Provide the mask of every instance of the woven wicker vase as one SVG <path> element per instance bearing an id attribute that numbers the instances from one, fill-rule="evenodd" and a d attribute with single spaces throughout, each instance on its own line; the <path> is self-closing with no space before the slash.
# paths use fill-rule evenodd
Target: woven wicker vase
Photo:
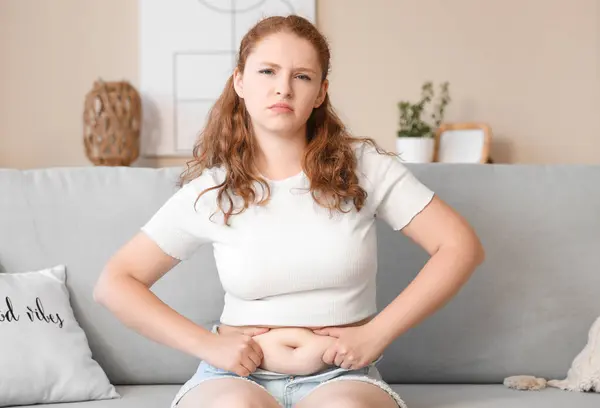
<path id="1" fill-rule="evenodd" d="M 141 99 L 135 88 L 125 81 L 119 82 L 106 82 L 99 80 L 94 82 L 93 89 L 85 96 L 85 106 L 83 115 L 84 125 L 84 143 L 86 156 L 94 165 L 115 166 L 128 166 L 139 157 L 141 116 Z"/>

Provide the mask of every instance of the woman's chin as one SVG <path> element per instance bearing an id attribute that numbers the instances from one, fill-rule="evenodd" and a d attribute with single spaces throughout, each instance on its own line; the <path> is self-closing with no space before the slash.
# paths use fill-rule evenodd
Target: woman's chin
<path id="1" fill-rule="evenodd" d="M 286 136 L 298 134 L 301 128 L 297 126 L 296 122 L 289 119 L 275 119 L 268 121 L 268 123 L 265 123 L 260 126 L 264 131 L 265 133 L 275 135 Z"/>

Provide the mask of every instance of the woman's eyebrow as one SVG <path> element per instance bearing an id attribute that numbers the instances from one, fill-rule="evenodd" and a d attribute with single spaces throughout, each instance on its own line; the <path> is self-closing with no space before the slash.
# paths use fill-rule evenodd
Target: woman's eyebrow
<path id="1" fill-rule="evenodd" d="M 275 68 L 281 68 L 281 66 L 275 63 L 269 62 L 261 62 L 261 65 L 264 65 L 269 66 Z M 299 67 L 294 70 L 299 71 L 307 71 L 316 74 L 316 72 L 314 69 L 303 67 Z"/>

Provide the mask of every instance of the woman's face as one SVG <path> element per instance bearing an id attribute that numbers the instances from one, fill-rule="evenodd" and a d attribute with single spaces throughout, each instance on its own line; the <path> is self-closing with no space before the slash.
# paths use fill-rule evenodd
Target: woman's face
<path id="1" fill-rule="evenodd" d="M 319 107 L 325 98 L 328 85 L 327 81 L 321 81 L 321 69 L 316 51 L 310 42 L 290 33 L 276 33 L 265 38 L 257 44 L 247 59 L 243 74 L 235 70 L 234 77 L 234 84 L 237 94 L 244 99 L 246 107 L 250 115 L 255 132 L 267 132 L 287 136 L 292 136 L 303 130 L 313 109 Z"/>

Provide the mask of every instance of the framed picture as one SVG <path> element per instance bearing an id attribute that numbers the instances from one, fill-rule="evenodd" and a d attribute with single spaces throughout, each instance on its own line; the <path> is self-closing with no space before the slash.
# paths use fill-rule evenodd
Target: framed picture
<path id="1" fill-rule="evenodd" d="M 434 162 L 455 163 L 487 163 L 489 159 L 489 153 L 492 134 L 490 127 L 487 124 L 470 122 L 471 123 L 443 123 L 437 130 L 435 135 Z"/>
<path id="2" fill-rule="evenodd" d="M 237 62 L 236 55 L 241 39 L 251 27 L 261 19 L 273 15 L 299 14 L 316 24 L 316 0 L 181 0 L 175 1 L 153 0 L 139 0 L 139 89 L 142 99 L 143 125 L 141 131 L 141 150 L 144 157 L 191 156 L 193 147 L 200 132 L 204 127 L 207 114 L 220 95 Z"/>

